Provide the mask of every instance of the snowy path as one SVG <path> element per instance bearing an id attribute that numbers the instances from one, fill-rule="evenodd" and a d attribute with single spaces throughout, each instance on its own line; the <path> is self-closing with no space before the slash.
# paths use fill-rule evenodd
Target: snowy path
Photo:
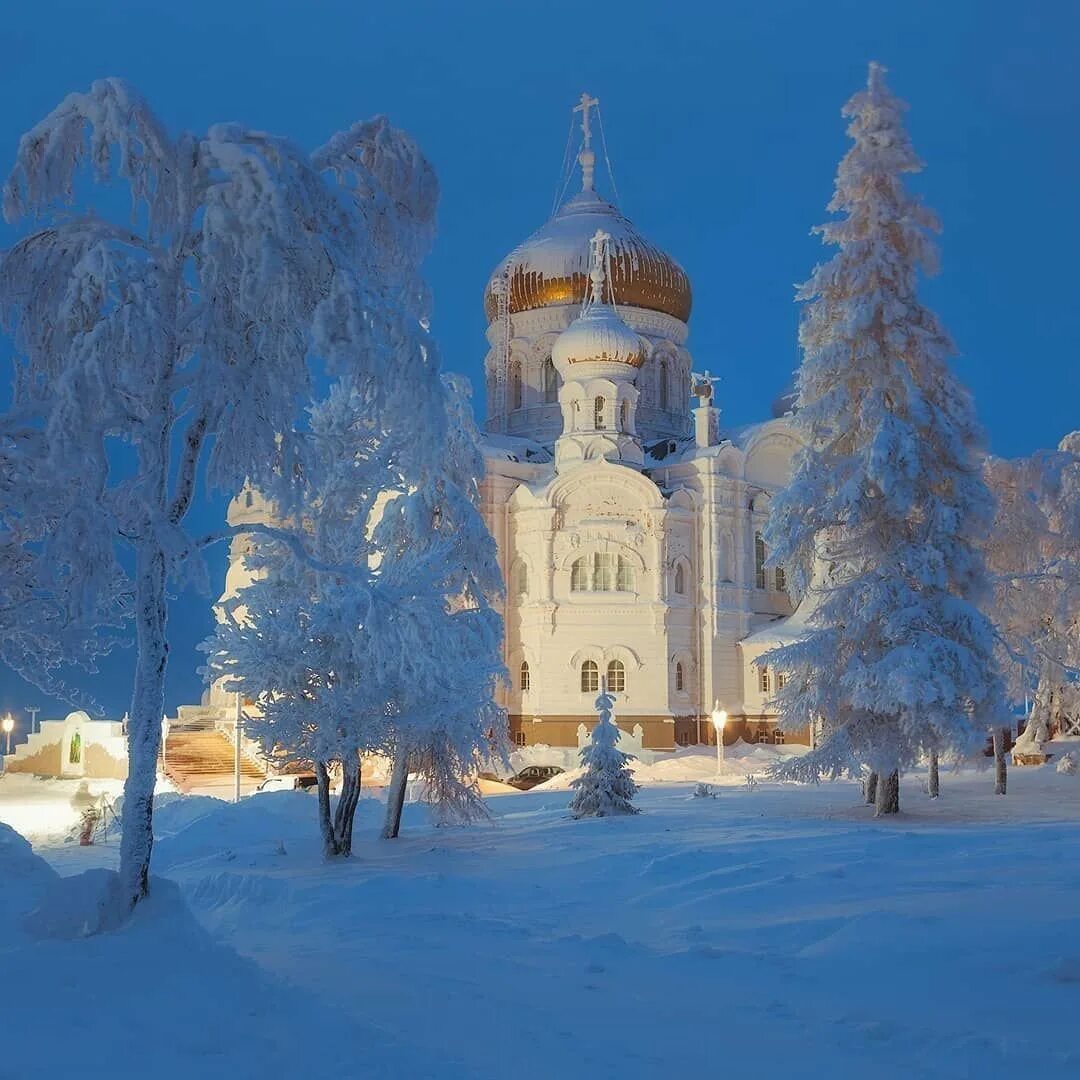
<path id="1" fill-rule="evenodd" d="M 468 830 L 432 830 L 419 806 L 408 807 L 404 837 L 394 845 L 369 840 L 379 809 L 362 803 L 357 827 L 365 838 L 352 862 L 325 867 L 314 854 L 313 808 L 307 795 L 265 795 L 235 808 L 184 800 L 163 813 L 156 872 L 173 879 L 211 939 L 253 961 L 260 979 L 279 997 L 307 990 L 296 1025 L 328 1008 L 338 1035 L 353 1039 L 366 1072 L 435 1077 L 654 1077 L 722 1072 L 735 1077 L 846 1076 L 870 1068 L 876 1077 L 1080 1076 L 1080 1030 L 1064 1021 L 1080 1007 L 1080 777 L 1015 770 L 1006 800 L 990 795 L 988 774 L 944 777 L 942 800 L 928 803 L 911 780 L 903 789 L 907 811 L 897 822 L 874 823 L 851 787 L 725 789 L 719 799 L 693 799 L 688 785 L 651 787 L 639 796 L 646 812 L 633 819 L 569 821 L 564 791 L 491 798 L 497 826 Z M 63 873 L 73 872 L 83 854 L 71 846 L 46 852 Z"/>

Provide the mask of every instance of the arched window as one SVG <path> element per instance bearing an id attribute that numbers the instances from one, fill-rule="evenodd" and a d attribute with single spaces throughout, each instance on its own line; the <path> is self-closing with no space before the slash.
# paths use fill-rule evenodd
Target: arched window
<path id="1" fill-rule="evenodd" d="M 676 565 L 674 576 L 674 592 L 679 595 L 685 595 L 686 591 L 686 586 L 684 565 L 680 563 Z"/>
<path id="2" fill-rule="evenodd" d="M 523 660 L 520 666 L 520 688 L 522 692 L 529 691 L 531 685 L 529 663 Z"/>
<path id="3" fill-rule="evenodd" d="M 611 660 L 607 666 L 607 678 L 608 690 L 612 692 L 624 692 L 626 684 L 626 675 L 625 668 L 622 662 L 618 660 Z"/>
<path id="4" fill-rule="evenodd" d="M 529 592 L 528 567 L 524 561 L 519 561 L 515 570 L 515 582 L 514 580 L 515 591 L 520 595 L 525 595 Z"/>
<path id="5" fill-rule="evenodd" d="M 675 669 L 675 690 L 681 693 L 684 689 L 684 670 L 681 662 L 676 662 Z"/>
<path id="6" fill-rule="evenodd" d="M 784 673 L 778 673 L 777 678 L 777 689 L 781 690 L 785 687 L 787 680 L 787 675 Z"/>
<path id="7" fill-rule="evenodd" d="M 766 575 L 765 570 L 766 550 L 764 541 L 760 532 L 755 533 L 754 545 L 755 555 L 756 587 L 759 589 L 765 589 L 766 585 Z"/>
<path id="8" fill-rule="evenodd" d="M 545 360 L 543 367 L 543 383 L 544 401 L 549 404 L 557 402 L 557 374 L 552 360 L 549 358 Z"/>
<path id="9" fill-rule="evenodd" d="M 587 591 L 589 587 L 587 558 L 583 556 L 579 558 L 572 564 L 571 573 L 571 591 Z"/>
<path id="10" fill-rule="evenodd" d="M 621 404 L 620 409 L 620 429 L 624 432 L 629 430 L 630 423 L 629 419 L 630 415 L 629 405 L 629 401 L 624 399 Z"/>
<path id="11" fill-rule="evenodd" d="M 767 667 L 763 666 L 759 668 L 759 689 L 762 694 L 767 695 L 771 692 L 771 681 L 770 672 Z"/>
<path id="12" fill-rule="evenodd" d="M 669 410 L 669 376 L 668 361 L 665 359 L 660 362 L 658 374 L 658 384 L 659 408 L 664 411 Z"/>
<path id="13" fill-rule="evenodd" d="M 584 591 L 609 592 L 613 591 L 634 592 L 636 588 L 636 579 L 633 565 L 630 560 L 622 556 L 604 552 L 597 552 L 590 556 L 579 557 L 572 565 L 570 587 L 573 592 Z"/>
<path id="14" fill-rule="evenodd" d="M 775 585 L 776 591 L 782 592 L 786 590 L 786 575 L 783 567 L 778 566 L 775 570 Z"/>
<path id="15" fill-rule="evenodd" d="M 594 430 L 603 430 L 605 426 L 604 420 L 605 404 L 605 399 L 601 396 L 596 396 L 594 403 Z"/>
<path id="16" fill-rule="evenodd" d="M 586 693 L 599 691 L 599 669 L 597 663 L 591 660 L 587 660 L 582 664 L 581 671 L 581 691 Z"/>
<path id="17" fill-rule="evenodd" d="M 510 406 L 511 410 L 518 410 L 522 408 L 523 402 L 523 387 L 522 382 L 521 367 L 519 362 L 515 361 L 510 364 L 509 381 L 509 388 Z"/>

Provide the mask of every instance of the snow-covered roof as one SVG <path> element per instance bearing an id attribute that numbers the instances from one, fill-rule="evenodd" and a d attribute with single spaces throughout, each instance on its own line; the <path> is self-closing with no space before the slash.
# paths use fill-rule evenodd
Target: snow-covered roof
<path id="1" fill-rule="evenodd" d="M 553 460 L 550 448 L 527 438 L 504 434 L 484 433 L 481 442 L 481 449 L 485 457 L 516 462 L 539 464 L 549 463 Z"/>
<path id="2" fill-rule="evenodd" d="M 804 638 L 809 630 L 809 617 L 818 604 L 808 593 L 798 607 L 790 616 L 780 617 L 760 628 L 741 640 L 740 645 L 754 647 L 758 646 L 772 647 L 791 644 Z"/>

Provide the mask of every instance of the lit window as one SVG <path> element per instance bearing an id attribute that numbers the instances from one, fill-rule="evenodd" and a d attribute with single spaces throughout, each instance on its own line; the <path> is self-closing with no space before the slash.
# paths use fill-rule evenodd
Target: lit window
<path id="1" fill-rule="evenodd" d="M 527 563 L 519 562 L 516 568 L 515 582 L 516 592 L 520 595 L 524 595 L 528 593 L 529 588 Z"/>
<path id="2" fill-rule="evenodd" d="M 595 430 L 602 430 L 605 426 L 604 420 L 605 404 L 605 399 L 601 396 L 597 396 L 594 402 L 594 426 Z"/>
<path id="3" fill-rule="evenodd" d="M 607 666 L 607 674 L 608 690 L 614 692 L 624 692 L 626 683 L 625 667 L 621 661 L 617 660 L 611 660 Z"/>
<path id="4" fill-rule="evenodd" d="M 686 591 L 685 573 L 683 564 L 679 563 L 675 568 L 674 581 L 674 592 L 680 595 L 684 595 Z"/>
<path id="5" fill-rule="evenodd" d="M 786 590 L 786 575 L 783 567 L 778 566 L 775 570 L 775 586 L 776 590 L 781 592 Z"/>
<path id="6" fill-rule="evenodd" d="M 682 662 L 677 662 L 675 666 L 675 688 L 677 692 L 682 692 L 684 689 L 684 672 Z"/>
<path id="7" fill-rule="evenodd" d="M 616 556 L 609 553 L 594 553 L 594 568 L 593 591 L 612 591 L 615 587 Z"/>
<path id="8" fill-rule="evenodd" d="M 581 557 L 572 564 L 571 573 L 571 591 L 587 591 L 589 587 L 588 580 L 588 572 L 587 561 L 585 557 Z"/>
<path id="9" fill-rule="evenodd" d="M 620 429 L 625 432 L 629 430 L 629 403 L 627 400 L 623 400 L 620 407 Z"/>
<path id="10" fill-rule="evenodd" d="M 619 555 L 617 563 L 617 587 L 619 591 L 632 592 L 635 588 L 635 578 L 633 566 L 625 557 Z"/>
<path id="11" fill-rule="evenodd" d="M 755 551 L 756 585 L 757 589 L 765 589 L 766 585 L 765 563 L 766 557 L 766 553 L 765 544 L 761 534 L 756 532 L 754 541 Z"/>
<path id="12" fill-rule="evenodd" d="M 774 743 L 777 745 L 784 745 L 785 740 L 785 736 L 783 731 L 777 729 L 774 733 Z"/>
<path id="13" fill-rule="evenodd" d="M 520 689 L 524 692 L 530 690 L 530 671 L 528 662 L 523 660 L 520 666 Z"/>
<path id="14" fill-rule="evenodd" d="M 519 730 L 514 733 L 514 740 L 516 746 L 523 747 L 526 745 L 526 740 L 525 733 Z"/>
<path id="15" fill-rule="evenodd" d="M 543 377 L 544 399 L 545 403 L 553 403 L 557 401 L 557 373 L 552 361 L 549 357 L 545 362 L 543 368 Z"/>
<path id="16" fill-rule="evenodd" d="M 599 691 L 599 669 L 597 663 L 591 660 L 587 660 L 582 664 L 581 671 L 581 691 L 586 693 Z"/>
<path id="17" fill-rule="evenodd" d="M 769 694 L 771 691 L 771 681 L 769 669 L 766 666 L 759 668 L 759 689 L 762 694 Z"/>
<path id="18" fill-rule="evenodd" d="M 511 363 L 509 376 L 510 392 L 510 408 L 513 410 L 518 410 L 522 408 L 523 402 L 523 388 L 520 363 L 516 362 Z"/>

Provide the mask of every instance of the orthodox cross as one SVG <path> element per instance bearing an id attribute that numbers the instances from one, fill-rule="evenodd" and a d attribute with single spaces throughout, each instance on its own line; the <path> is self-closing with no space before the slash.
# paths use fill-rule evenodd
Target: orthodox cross
<path id="1" fill-rule="evenodd" d="M 578 158 L 583 174 L 583 190 L 590 192 L 593 188 L 593 179 L 595 160 L 595 155 L 591 148 L 591 119 L 590 108 L 599 105 L 599 100 L 586 92 L 582 92 L 579 105 L 574 107 L 573 111 L 582 113 L 581 125 L 583 136 L 583 147 Z"/>
<path id="2" fill-rule="evenodd" d="M 698 399 L 699 406 L 703 407 L 711 405 L 714 389 L 714 384 L 720 381 L 719 377 L 712 377 L 707 369 L 703 374 L 692 374 L 693 383 L 692 392 Z"/>

